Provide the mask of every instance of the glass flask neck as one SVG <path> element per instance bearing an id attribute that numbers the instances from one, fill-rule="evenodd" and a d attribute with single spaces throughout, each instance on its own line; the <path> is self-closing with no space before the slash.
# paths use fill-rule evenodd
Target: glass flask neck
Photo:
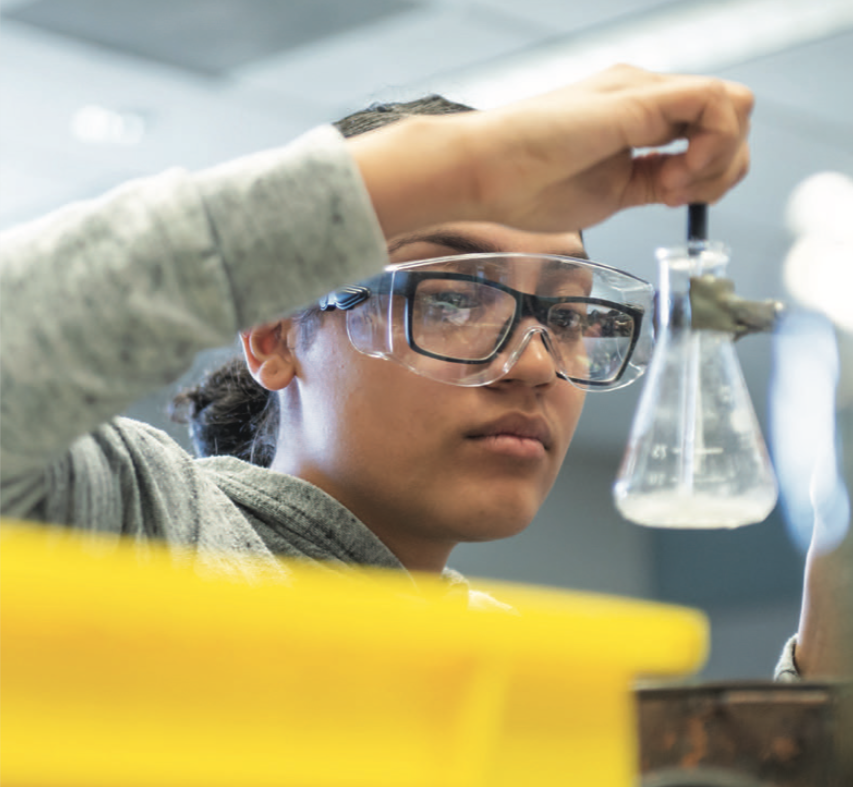
<path id="1" fill-rule="evenodd" d="M 702 276 L 724 277 L 729 259 L 729 249 L 722 243 L 711 241 L 702 241 L 685 247 L 663 248 L 657 250 L 656 254 L 659 264 L 659 318 L 661 328 L 680 329 L 689 329 L 691 321 L 690 294 L 690 278 Z"/>

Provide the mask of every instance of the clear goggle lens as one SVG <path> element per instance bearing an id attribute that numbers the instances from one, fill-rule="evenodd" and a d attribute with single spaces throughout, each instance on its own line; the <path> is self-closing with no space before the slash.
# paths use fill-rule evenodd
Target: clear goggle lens
<path id="1" fill-rule="evenodd" d="M 364 354 L 396 361 L 418 374 L 442 382 L 463 386 L 483 386 L 497 381 L 510 371 L 530 341 L 541 340 L 552 356 L 559 375 L 581 388 L 605 390 L 626 386 L 642 373 L 650 357 L 652 341 L 650 317 L 654 292 L 652 285 L 627 273 L 589 261 L 562 256 L 506 253 L 459 255 L 388 267 L 383 275 L 328 296 L 320 305 L 347 309 L 347 331 L 353 347 Z"/>

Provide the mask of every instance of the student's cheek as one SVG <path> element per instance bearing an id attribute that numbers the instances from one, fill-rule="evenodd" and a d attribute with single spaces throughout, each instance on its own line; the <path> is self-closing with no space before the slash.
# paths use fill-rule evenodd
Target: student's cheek
<path id="1" fill-rule="evenodd" d="M 561 381 L 559 384 L 558 395 L 556 399 L 556 421 L 561 433 L 561 455 L 559 461 L 562 463 L 580 420 L 586 397 L 586 391 L 573 387 L 569 382 Z"/>

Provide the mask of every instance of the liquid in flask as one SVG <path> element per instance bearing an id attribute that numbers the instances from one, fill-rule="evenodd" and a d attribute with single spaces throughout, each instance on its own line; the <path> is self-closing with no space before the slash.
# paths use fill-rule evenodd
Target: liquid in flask
<path id="1" fill-rule="evenodd" d="M 764 520 L 774 508 L 779 490 L 730 335 L 721 331 L 692 329 L 690 317 L 690 278 L 699 275 L 723 276 L 729 253 L 721 243 L 704 242 L 683 248 L 658 250 L 660 273 L 660 324 L 657 342 L 613 492 L 616 507 L 625 518 L 643 525 L 686 528 L 731 528 Z"/>

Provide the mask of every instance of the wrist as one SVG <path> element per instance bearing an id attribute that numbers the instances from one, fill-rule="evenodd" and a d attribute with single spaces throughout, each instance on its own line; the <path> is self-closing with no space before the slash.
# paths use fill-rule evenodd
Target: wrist
<path id="1" fill-rule="evenodd" d="M 447 116 L 441 117 L 415 116 L 347 140 L 351 155 L 360 171 L 381 227 L 386 238 L 427 226 L 453 220 L 475 220 L 484 218 L 478 204 L 475 171 L 472 161 L 469 124 L 460 121 L 465 116 Z"/>

